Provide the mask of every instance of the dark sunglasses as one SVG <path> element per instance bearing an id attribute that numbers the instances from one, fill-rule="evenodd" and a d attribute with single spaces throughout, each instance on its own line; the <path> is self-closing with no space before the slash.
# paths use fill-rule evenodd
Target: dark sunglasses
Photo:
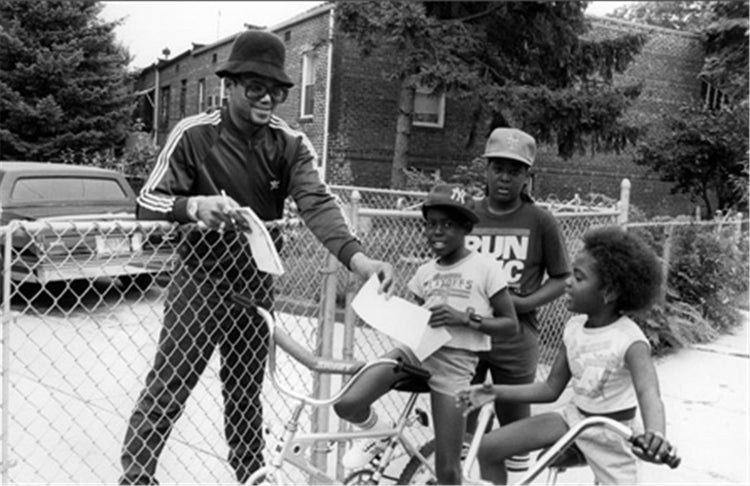
<path id="1" fill-rule="evenodd" d="M 244 88 L 245 97 L 250 101 L 257 101 L 269 94 L 274 103 L 282 103 L 287 99 L 289 90 L 287 87 L 280 85 L 274 85 L 270 86 L 257 79 L 249 79 L 247 80 L 240 80 L 236 81 Z"/>

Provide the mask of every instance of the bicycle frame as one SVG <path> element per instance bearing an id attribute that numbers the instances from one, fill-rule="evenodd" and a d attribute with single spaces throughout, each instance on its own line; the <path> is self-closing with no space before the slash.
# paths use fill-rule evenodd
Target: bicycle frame
<path id="1" fill-rule="evenodd" d="M 630 442 L 635 438 L 634 433 L 629 427 L 613 419 L 602 416 L 592 416 L 584 419 L 573 426 L 544 453 L 515 484 L 520 485 L 528 485 L 555 461 L 575 440 L 581 433 L 592 427 L 605 427 L 617 433 Z M 482 434 L 475 434 L 471 441 L 469 450 L 462 466 L 462 477 L 465 482 L 471 484 L 491 484 L 483 480 L 471 476 L 471 470 L 474 466 Z M 494 402 L 489 402 L 480 408 L 476 431 L 484 431 L 494 413 Z M 667 459 L 666 464 L 673 468 L 678 467 L 680 460 L 674 452 Z"/>
<path id="2" fill-rule="evenodd" d="M 310 482 L 325 484 L 341 483 L 307 459 L 306 451 L 315 444 L 321 442 L 338 442 L 364 438 L 389 438 L 386 449 L 375 468 L 366 470 L 371 476 L 372 482 L 377 483 L 384 474 L 392 459 L 396 448 L 400 445 L 410 456 L 419 458 L 428 468 L 432 468 L 413 443 L 404 434 L 405 429 L 413 424 L 416 419 L 412 417 L 418 396 L 418 392 L 412 392 L 407 401 L 406 405 L 392 428 L 373 431 L 361 431 L 298 433 L 300 417 L 307 406 L 322 407 L 333 405 L 348 391 L 359 375 L 371 368 L 379 366 L 399 366 L 399 362 L 393 359 L 383 358 L 364 364 L 359 362 L 317 358 L 300 346 L 290 337 L 275 326 L 275 321 L 269 312 L 260 307 L 255 307 L 269 327 L 268 375 L 274 387 L 282 393 L 297 400 L 290 419 L 285 424 L 283 434 L 268 465 L 255 472 L 248 480 L 249 485 L 260 482 L 281 484 L 281 472 L 285 463 L 291 464 L 308 475 Z M 278 382 L 276 375 L 276 347 L 281 347 L 296 359 L 309 368 L 321 372 L 336 374 L 353 374 L 352 378 L 335 394 L 327 398 L 314 398 L 289 389 Z"/>

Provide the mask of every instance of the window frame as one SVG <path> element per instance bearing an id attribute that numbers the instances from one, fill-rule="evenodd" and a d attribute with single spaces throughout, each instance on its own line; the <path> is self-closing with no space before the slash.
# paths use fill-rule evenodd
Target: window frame
<path id="1" fill-rule="evenodd" d="M 444 128 L 445 118 L 445 114 L 446 94 L 444 90 L 440 90 L 439 94 L 435 95 L 435 90 L 436 89 L 424 86 L 420 86 L 414 89 L 414 111 L 412 121 L 412 126 L 432 128 Z M 436 109 L 437 121 L 435 122 L 415 120 L 417 113 L 417 96 L 423 95 L 427 98 L 437 97 L 437 104 Z"/>
<path id="2" fill-rule="evenodd" d="M 314 104 L 315 96 L 314 96 L 316 81 L 316 56 L 314 51 L 306 51 L 301 55 L 302 60 L 300 90 L 300 105 L 299 116 L 303 119 L 309 119 L 314 117 Z"/>

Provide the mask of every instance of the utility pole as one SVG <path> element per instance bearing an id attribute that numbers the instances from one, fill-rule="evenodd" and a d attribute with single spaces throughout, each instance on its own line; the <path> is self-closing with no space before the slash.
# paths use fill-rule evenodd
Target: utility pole
<path id="1" fill-rule="evenodd" d="M 221 15 L 221 11 L 219 8 L 217 11 L 216 36 L 216 39 L 214 40 L 218 40 L 220 37 L 220 31 Z"/>

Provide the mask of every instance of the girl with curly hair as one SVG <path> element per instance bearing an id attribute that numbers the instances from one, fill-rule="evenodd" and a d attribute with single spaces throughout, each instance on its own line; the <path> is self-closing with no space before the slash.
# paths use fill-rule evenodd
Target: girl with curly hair
<path id="1" fill-rule="evenodd" d="M 606 227 L 588 231 L 583 238 L 584 246 L 573 261 L 573 274 L 566 280 L 567 308 L 577 314 L 568 321 L 564 330 L 562 344 L 546 381 L 522 385 L 476 385 L 458 392 L 458 400 L 465 405 L 478 406 L 493 400 L 534 403 L 555 403 L 571 381 L 573 394 L 569 403 L 558 410 L 529 417 L 492 431 L 483 438 L 479 452 L 479 460 L 482 477 L 496 484 L 507 483 L 506 458 L 552 445 L 574 425 L 590 415 L 605 416 L 624 422 L 639 435 L 632 446 L 619 436 L 607 434 L 596 428 L 585 430 L 575 441 L 593 471 L 597 484 L 633 484 L 639 482 L 639 467 L 636 457 L 658 463 L 669 457 L 672 447 L 665 438 L 665 413 L 656 372 L 651 359 L 649 342 L 641 330 L 627 314 L 647 308 L 658 297 L 663 279 L 659 260 L 651 248 L 635 236 L 618 227 Z M 641 421 L 635 415 L 639 408 Z"/>

